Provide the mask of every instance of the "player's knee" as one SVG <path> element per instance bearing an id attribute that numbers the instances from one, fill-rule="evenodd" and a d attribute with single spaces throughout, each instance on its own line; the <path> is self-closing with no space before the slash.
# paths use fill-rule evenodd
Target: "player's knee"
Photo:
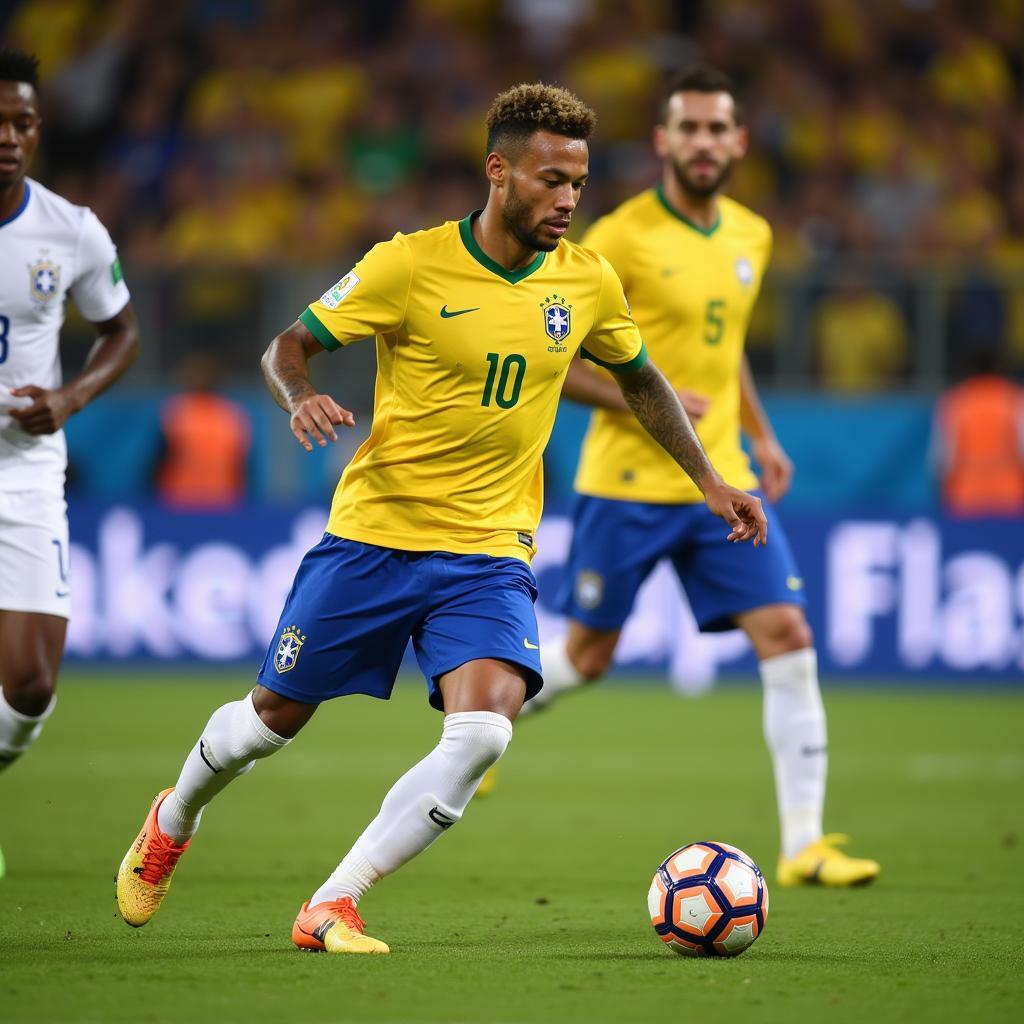
<path id="1" fill-rule="evenodd" d="M 505 716 L 490 712 L 462 712 L 446 716 L 441 743 L 451 757 L 461 765 L 468 779 L 481 775 L 501 757 L 507 747 L 512 735 L 512 724 Z"/>
<path id="2" fill-rule="evenodd" d="M 4 681 L 4 691 L 8 704 L 16 711 L 26 716 L 37 717 L 45 713 L 53 700 L 56 684 L 55 674 L 43 665 L 25 665 L 8 672 Z"/>
<path id="3" fill-rule="evenodd" d="M 813 633 L 802 610 L 798 608 L 781 608 L 773 618 L 767 631 L 767 640 L 775 654 L 780 655 L 812 647 L 814 642 Z"/>
<path id="4" fill-rule="evenodd" d="M 598 645 L 587 645 L 572 653 L 571 661 L 585 682 L 594 682 L 605 674 L 609 668 L 612 660 L 613 650 L 608 650 Z"/>
<path id="5" fill-rule="evenodd" d="M 781 642 L 788 652 L 812 647 L 814 643 L 813 633 L 803 613 L 795 610 L 791 615 L 787 616 L 786 620 L 782 628 Z"/>
<path id="6" fill-rule="evenodd" d="M 221 706 L 211 717 L 200 740 L 200 754 L 214 770 L 226 769 L 239 774 L 249 771 L 257 760 L 268 756 L 286 744 L 287 740 L 275 734 L 263 724 L 249 697 Z"/>

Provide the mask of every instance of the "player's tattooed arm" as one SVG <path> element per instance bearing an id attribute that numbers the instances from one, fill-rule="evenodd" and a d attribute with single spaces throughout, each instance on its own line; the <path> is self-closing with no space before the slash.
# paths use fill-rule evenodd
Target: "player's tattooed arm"
<path id="1" fill-rule="evenodd" d="M 766 542 L 767 526 L 760 500 L 726 484 L 711 463 L 676 393 L 662 373 L 653 363 L 649 362 L 635 372 L 616 374 L 615 378 L 631 411 L 645 429 L 674 459 L 699 487 L 710 510 L 728 522 L 732 530 L 727 539 L 738 541 L 753 539 L 756 547 Z"/>
<path id="2" fill-rule="evenodd" d="M 330 396 L 318 393 L 311 383 L 308 370 L 308 360 L 324 349 L 301 322 L 297 322 L 276 337 L 263 355 L 261 365 L 268 388 L 277 403 L 291 415 L 290 428 L 297 441 L 309 452 L 313 447 L 310 438 L 323 448 L 329 439 L 336 442 L 337 436 L 333 426 L 339 424 L 354 426 L 354 415 L 336 403 Z"/>
<path id="3" fill-rule="evenodd" d="M 624 412 L 630 411 L 615 380 L 587 366 L 578 354 L 570 364 L 562 390 L 562 397 L 588 406 Z M 680 387 L 676 392 L 689 418 L 695 422 L 705 414 L 711 402 L 706 396 Z"/>

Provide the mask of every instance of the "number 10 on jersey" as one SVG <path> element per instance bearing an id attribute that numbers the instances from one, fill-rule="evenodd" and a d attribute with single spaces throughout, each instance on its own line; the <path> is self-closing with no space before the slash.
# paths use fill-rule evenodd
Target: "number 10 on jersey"
<path id="1" fill-rule="evenodd" d="M 488 353 L 486 356 L 489 366 L 481 402 L 482 406 L 487 407 L 491 405 L 492 399 L 499 408 L 508 409 L 516 405 L 519 399 L 527 363 L 524 356 L 514 353 L 506 356 L 503 361 L 497 353 Z"/>

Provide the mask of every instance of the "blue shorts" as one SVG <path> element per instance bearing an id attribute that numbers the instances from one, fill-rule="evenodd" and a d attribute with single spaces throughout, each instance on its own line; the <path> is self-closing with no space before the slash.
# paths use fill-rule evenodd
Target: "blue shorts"
<path id="1" fill-rule="evenodd" d="M 573 537 L 565 582 L 556 600 L 560 612 L 594 630 L 621 629 L 632 608 L 638 589 L 662 557 L 671 558 L 701 632 L 712 632 L 735 628 L 735 615 L 773 603 L 805 604 L 803 583 L 781 525 L 766 501 L 764 505 L 769 527 L 767 547 L 754 549 L 751 543 L 727 542 L 728 525 L 702 504 L 657 504 L 616 500 L 580 495 L 575 506 Z"/>
<path id="2" fill-rule="evenodd" d="M 484 658 L 502 659 L 525 669 L 528 699 L 542 688 L 537 624 L 533 605 L 538 593 L 531 569 L 519 559 L 434 552 L 410 552 L 368 545 L 327 534 L 303 558 L 284 606 L 277 631 L 257 677 L 259 684 L 292 700 L 315 704 L 340 695 L 364 694 L 388 700 L 410 638 L 427 683 L 431 706 L 444 710 L 438 679 L 468 661 Z"/>

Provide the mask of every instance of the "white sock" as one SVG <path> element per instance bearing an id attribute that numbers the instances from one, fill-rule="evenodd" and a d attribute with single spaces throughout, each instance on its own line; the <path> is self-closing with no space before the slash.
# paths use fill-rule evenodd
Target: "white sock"
<path id="1" fill-rule="evenodd" d="M 272 731 L 261 720 L 253 705 L 251 694 L 241 700 L 224 705 L 213 713 L 199 740 L 187 757 L 173 792 L 164 799 L 158 811 L 158 827 L 178 845 L 188 839 L 197 831 L 203 808 L 232 781 L 252 769 L 257 759 L 265 758 L 290 742 Z"/>
<path id="2" fill-rule="evenodd" d="M 579 687 L 586 681 L 567 655 L 566 638 L 562 636 L 551 642 L 542 645 L 541 656 L 541 663 L 544 685 L 540 692 L 524 705 L 519 715 L 527 714 L 545 707 L 566 691 Z"/>
<path id="3" fill-rule="evenodd" d="M 827 767 L 827 743 L 826 720 L 818 683 L 816 651 L 812 648 L 805 648 L 761 661 L 760 668 L 764 689 L 763 721 L 765 737 L 773 760 L 783 856 L 792 857 L 807 845 L 821 838 Z"/>
<path id="4" fill-rule="evenodd" d="M 485 772 L 500 758 L 512 736 L 512 723 L 497 712 L 456 712 L 446 716 L 440 741 L 432 751 L 397 781 L 386 796 L 379 812 L 332 874 L 310 899 L 310 906 L 349 896 L 355 903 L 380 878 L 393 872 L 429 846 L 461 817 Z"/>
<path id="5" fill-rule="evenodd" d="M 9 705 L 0 687 L 0 772 L 10 766 L 35 742 L 56 705 L 56 695 L 53 695 L 45 710 L 39 716 L 29 716 L 17 711 Z"/>

